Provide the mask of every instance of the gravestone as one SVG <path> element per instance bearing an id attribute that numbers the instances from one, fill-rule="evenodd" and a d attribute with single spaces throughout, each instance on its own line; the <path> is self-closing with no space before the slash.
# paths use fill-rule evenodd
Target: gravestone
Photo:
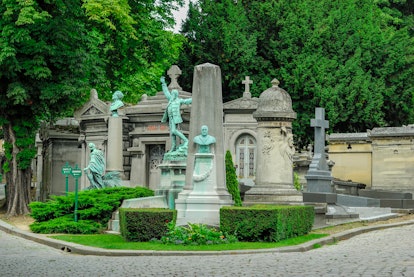
<path id="1" fill-rule="evenodd" d="M 224 151 L 223 140 L 223 111 L 221 77 L 221 71 L 219 66 L 207 63 L 195 67 L 194 71 L 193 88 L 192 96 L 193 100 L 192 105 L 192 111 L 190 121 L 190 128 L 186 174 L 185 185 L 184 189 L 178 196 L 176 201 L 177 217 L 177 225 L 184 225 L 189 222 L 194 223 L 199 223 L 211 225 L 219 225 L 219 211 L 222 206 L 232 205 L 231 197 L 226 188 L 225 177 Z M 194 138 L 199 135 L 202 125 L 208 126 L 211 136 L 215 137 L 215 143 L 211 148 L 211 153 L 197 153 L 197 149 L 198 145 L 194 142 Z M 208 186 L 204 188 L 197 187 L 197 182 L 198 175 L 203 175 L 205 167 L 212 167 L 208 177 L 208 181 L 203 184 Z"/>
<path id="2" fill-rule="evenodd" d="M 319 107 L 315 109 L 315 119 L 311 119 L 311 127 L 315 127 L 314 136 L 314 154 L 308 171 L 305 177 L 307 181 L 307 192 L 317 192 L 334 193 L 332 180 L 333 180 L 327 161 L 325 151 L 325 129 L 329 128 L 329 122 L 325 118 L 325 109 Z"/>
<path id="3" fill-rule="evenodd" d="M 293 185 L 293 156 L 295 149 L 293 144 L 292 121 L 296 118 L 296 114 L 292 108 L 292 102 L 289 94 L 284 90 L 279 87 L 279 81 L 275 79 L 272 82 L 272 87 L 261 93 L 257 109 L 252 115 L 257 121 L 257 161 L 255 186 L 246 192 L 244 198 L 245 204 L 268 203 L 278 203 L 283 204 L 302 203 L 302 194 L 296 190 Z"/>

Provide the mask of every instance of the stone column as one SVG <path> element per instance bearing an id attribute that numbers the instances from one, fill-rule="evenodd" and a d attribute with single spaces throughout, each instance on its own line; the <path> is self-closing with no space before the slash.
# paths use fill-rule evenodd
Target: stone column
<path id="1" fill-rule="evenodd" d="M 117 171 L 123 173 L 124 169 L 123 168 L 123 134 L 122 121 L 122 117 L 115 117 L 111 116 L 108 120 L 109 120 L 108 125 L 108 141 L 106 167 L 106 172 Z"/>
<path id="2" fill-rule="evenodd" d="M 290 96 L 286 91 L 278 87 L 279 81 L 275 79 L 272 82 L 272 87 L 266 90 L 260 95 L 258 109 L 252 114 L 258 123 L 257 136 L 257 158 L 255 186 L 245 193 L 245 204 L 266 203 L 271 203 L 286 204 L 302 202 L 302 195 L 293 187 L 293 156 L 295 149 L 293 144 L 292 125 L 292 121 L 296 118 L 296 114 L 293 110 Z"/>

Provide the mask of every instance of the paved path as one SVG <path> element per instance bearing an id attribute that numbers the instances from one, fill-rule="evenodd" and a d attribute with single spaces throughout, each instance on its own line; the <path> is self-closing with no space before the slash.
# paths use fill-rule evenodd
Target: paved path
<path id="1" fill-rule="evenodd" d="M 305 252 L 281 253 L 265 253 L 203 256 L 199 255 L 185 256 L 135 256 L 123 257 L 83 255 L 68 253 L 0 231 L 0 276 L 86 276 L 90 277 L 101 276 L 229 276 L 233 277 L 242 276 L 347 276 L 414 276 L 414 224 L 400 227 L 369 232 L 332 245 Z"/>

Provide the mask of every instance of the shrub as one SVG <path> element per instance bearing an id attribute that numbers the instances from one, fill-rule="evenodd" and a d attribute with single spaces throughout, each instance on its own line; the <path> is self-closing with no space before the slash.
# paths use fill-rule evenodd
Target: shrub
<path id="1" fill-rule="evenodd" d="M 115 187 L 111 188 L 99 189 L 80 191 L 78 194 L 78 217 L 79 221 L 84 223 L 91 222 L 91 224 L 98 223 L 104 227 L 105 227 L 111 217 L 113 212 L 117 210 L 122 203 L 123 200 L 127 199 L 151 196 L 154 195 L 153 191 L 142 187 L 131 188 L 125 187 Z M 72 217 L 74 213 L 74 206 L 75 198 L 74 193 L 71 193 L 67 196 L 52 196 L 50 200 L 46 202 L 34 202 L 30 203 L 31 212 L 31 216 L 35 219 L 37 224 L 32 228 L 31 226 L 32 232 L 39 232 L 43 225 L 47 230 L 48 221 L 58 218 L 66 216 Z"/>
<path id="2" fill-rule="evenodd" d="M 276 242 L 282 240 L 307 234 L 311 231 L 314 217 L 314 208 L 311 206 L 282 206 L 260 205 L 249 207 L 224 207 L 220 209 L 220 229 L 230 234 L 234 234 L 240 241 L 263 241 Z"/>
<path id="3" fill-rule="evenodd" d="M 35 222 L 30 225 L 30 229 L 35 233 L 42 233 L 46 234 L 57 233 L 80 234 L 93 234 L 98 232 L 102 229 L 102 225 L 94 221 L 90 220 L 80 220 L 76 223 L 73 216 L 64 216 L 57 218 L 53 219 L 46 222 Z"/>
<path id="4" fill-rule="evenodd" d="M 242 206 L 242 203 L 240 195 L 239 185 L 231 154 L 229 150 L 228 152 L 227 150 L 225 158 L 226 172 L 226 185 L 229 192 L 231 194 L 234 201 L 234 206 Z"/>
<path id="5" fill-rule="evenodd" d="M 221 244 L 237 242 L 237 238 L 236 237 L 222 232 L 215 229 L 202 224 L 191 224 L 189 223 L 187 227 L 181 226 L 175 227 L 173 223 L 168 223 L 168 233 L 161 238 L 160 242 L 164 244 L 172 244 L 195 245 L 200 245 Z"/>
<path id="6" fill-rule="evenodd" d="M 149 241 L 153 239 L 159 239 L 168 232 L 167 223 L 171 222 L 175 225 L 176 210 L 173 210 L 161 208 L 122 208 L 119 210 L 120 222 L 120 227 L 121 235 L 128 241 L 138 241 L 142 242 Z"/>

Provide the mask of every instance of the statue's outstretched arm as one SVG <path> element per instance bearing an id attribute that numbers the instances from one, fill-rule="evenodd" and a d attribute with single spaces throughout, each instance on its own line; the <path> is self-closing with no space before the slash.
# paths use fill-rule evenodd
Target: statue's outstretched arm
<path id="1" fill-rule="evenodd" d="M 168 100 L 171 98 L 171 95 L 168 89 L 167 85 L 165 81 L 165 77 L 163 75 L 160 79 L 162 86 L 162 90 L 164 94 Z"/>
<path id="2" fill-rule="evenodd" d="M 192 98 L 187 98 L 189 99 L 183 99 L 182 98 L 181 103 L 186 104 L 188 105 L 192 103 Z"/>

